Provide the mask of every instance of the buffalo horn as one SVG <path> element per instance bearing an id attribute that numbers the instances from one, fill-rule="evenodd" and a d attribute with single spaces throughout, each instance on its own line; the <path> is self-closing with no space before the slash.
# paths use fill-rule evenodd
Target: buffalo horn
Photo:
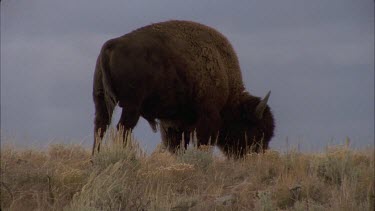
<path id="1" fill-rule="evenodd" d="M 255 110 L 255 114 L 258 119 L 262 119 L 263 117 L 264 112 L 267 105 L 268 100 L 271 93 L 271 91 L 269 91 L 265 97 L 260 102 L 257 106 Z"/>

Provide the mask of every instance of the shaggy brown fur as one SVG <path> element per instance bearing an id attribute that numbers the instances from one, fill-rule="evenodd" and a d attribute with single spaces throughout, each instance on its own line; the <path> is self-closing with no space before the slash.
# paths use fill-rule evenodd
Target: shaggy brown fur
<path id="1" fill-rule="evenodd" d="M 176 150 L 181 143 L 183 133 L 188 134 L 195 130 L 199 144 L 209 144 L 210 139 L 217 140 L 217 144 L 228 155 L 245 155 L 251 145 L 261 143 L 261 148 L 266 149 L 274 131 L 274 123 L 272 115 L 268 106 L 256 118 L 255 111 L 261 99 L 245 92 L 238 60 L 236 55 L 228 40 L 221 34 L 215 30 L 202 24 L 186 21 L 167 21 L 146 26 L 120 37 L 107 41 L 103 46 L 97 62 L 94 78 L 94 88 L 93 93 L 96 110 L 95 117 L 95 132 L 101 139 L 110 121 L 116 103 L 122 108 L 121 118 L 118 124 L 124 127 L 127 132 L 133 129 L 137 123 L 140 116 L 144 117 L 150 124 L 152 128 L 156 131 L 156 119 L 160 120 L 160 127 L 164 144 L 172 151 Z M 185 135 L 185 148 L 189 141 L 189 135 Z M 260 150 L 255 146 L 254 151 Z M 96 147 L 94 142 L 93 153 Z"/>

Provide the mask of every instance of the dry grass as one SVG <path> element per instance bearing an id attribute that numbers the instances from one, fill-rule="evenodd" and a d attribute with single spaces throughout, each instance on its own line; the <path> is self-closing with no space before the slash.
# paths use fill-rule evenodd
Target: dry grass
<path id="1" fill-rule="evenodd" d="M 45 151 L 29 150 L 20 150 L 10 147 L 4 147 L 1 151 L 1 210 L 202 210 L 374 210 L 374 149 L 358 151 L 352 150 L 345 146 L 331 147 L 325 153 L 315 154 L 305 154 L 294 151 L 282 154 L 271 150 L 263 154 L 250 154 L 244 160 L 233 161 L 213 154 L 211 149 L 189 149 L 176 155 L 172 155 L 160 149 L 147 156 L 129 137 L 128 145 L 123 149 L 119 136 L 113 135 L 102 148 L 101 152 L 94 157 L 91 164 L 89 150 L 74 145 L 52 145 Z"/>

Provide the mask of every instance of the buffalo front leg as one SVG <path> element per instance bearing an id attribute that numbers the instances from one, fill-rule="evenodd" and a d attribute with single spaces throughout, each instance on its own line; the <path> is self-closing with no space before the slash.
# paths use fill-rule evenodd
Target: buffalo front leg
<path id="1" fill-rule="evenodd" d="M 198 141 L 198 147 L 201 145 L 210 145 L 215 144 L 220 125 L 220 116 L 218 112 L 212 111 L 204 111 L 206 112 L 202 112 L 206 115 L 200 117 L 197 122 L 196 127 L 196 133 Z"/>
<path id="2" fill-rule="evenodd" d="M 181 129 L 172 127 L 161 127 L 161 132 L 163 144 L 168 150 L 168 151 L 172 153 L 176 153 L 179 149 L 182 149 L 186 150 L 190 140 L 190 132 L 186 130 L 185 131 Z"/>
<path id="3" fill-rule="evenodd" d="M 232 140 L 225 143 L 218 142 L 217 145 L 226 156 L 227 158 L 231 158 L 238 159 L 242 158 L 246 155 L 248 151 L 247 146 L 242 144 L 236 143 L 238 141 Z"/>

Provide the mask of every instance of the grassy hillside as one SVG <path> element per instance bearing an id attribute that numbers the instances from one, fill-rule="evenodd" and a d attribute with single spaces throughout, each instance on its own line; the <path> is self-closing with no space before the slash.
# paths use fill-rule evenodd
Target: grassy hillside
<path id="1" fill-rule="evenodd" d="M 1 210 L 201 210 L 374 210 L 374 149 L 355 151 L 343 146 L 328 148 L 325 153 L 313 154 L 305 154 L 294 151 L 283 153 L 271 150 L 263 154 L 251 154 L 239 161 L 228 160 L 218 155 L 213 155 L 212 150 L 208 148 L 200 149 L 191 149 L 177 155 L 172 155 L 158 148 L 152 155 L 146 155 L 134 142 L 122 148 L 117 137 L 112 137 L 99 154 L 90 161 L 90 151 L 79 146 L 69 145 L 51 145 L 48 150 L 21 150 L 10 147 L 2 147 L 1 152 Z"/>

